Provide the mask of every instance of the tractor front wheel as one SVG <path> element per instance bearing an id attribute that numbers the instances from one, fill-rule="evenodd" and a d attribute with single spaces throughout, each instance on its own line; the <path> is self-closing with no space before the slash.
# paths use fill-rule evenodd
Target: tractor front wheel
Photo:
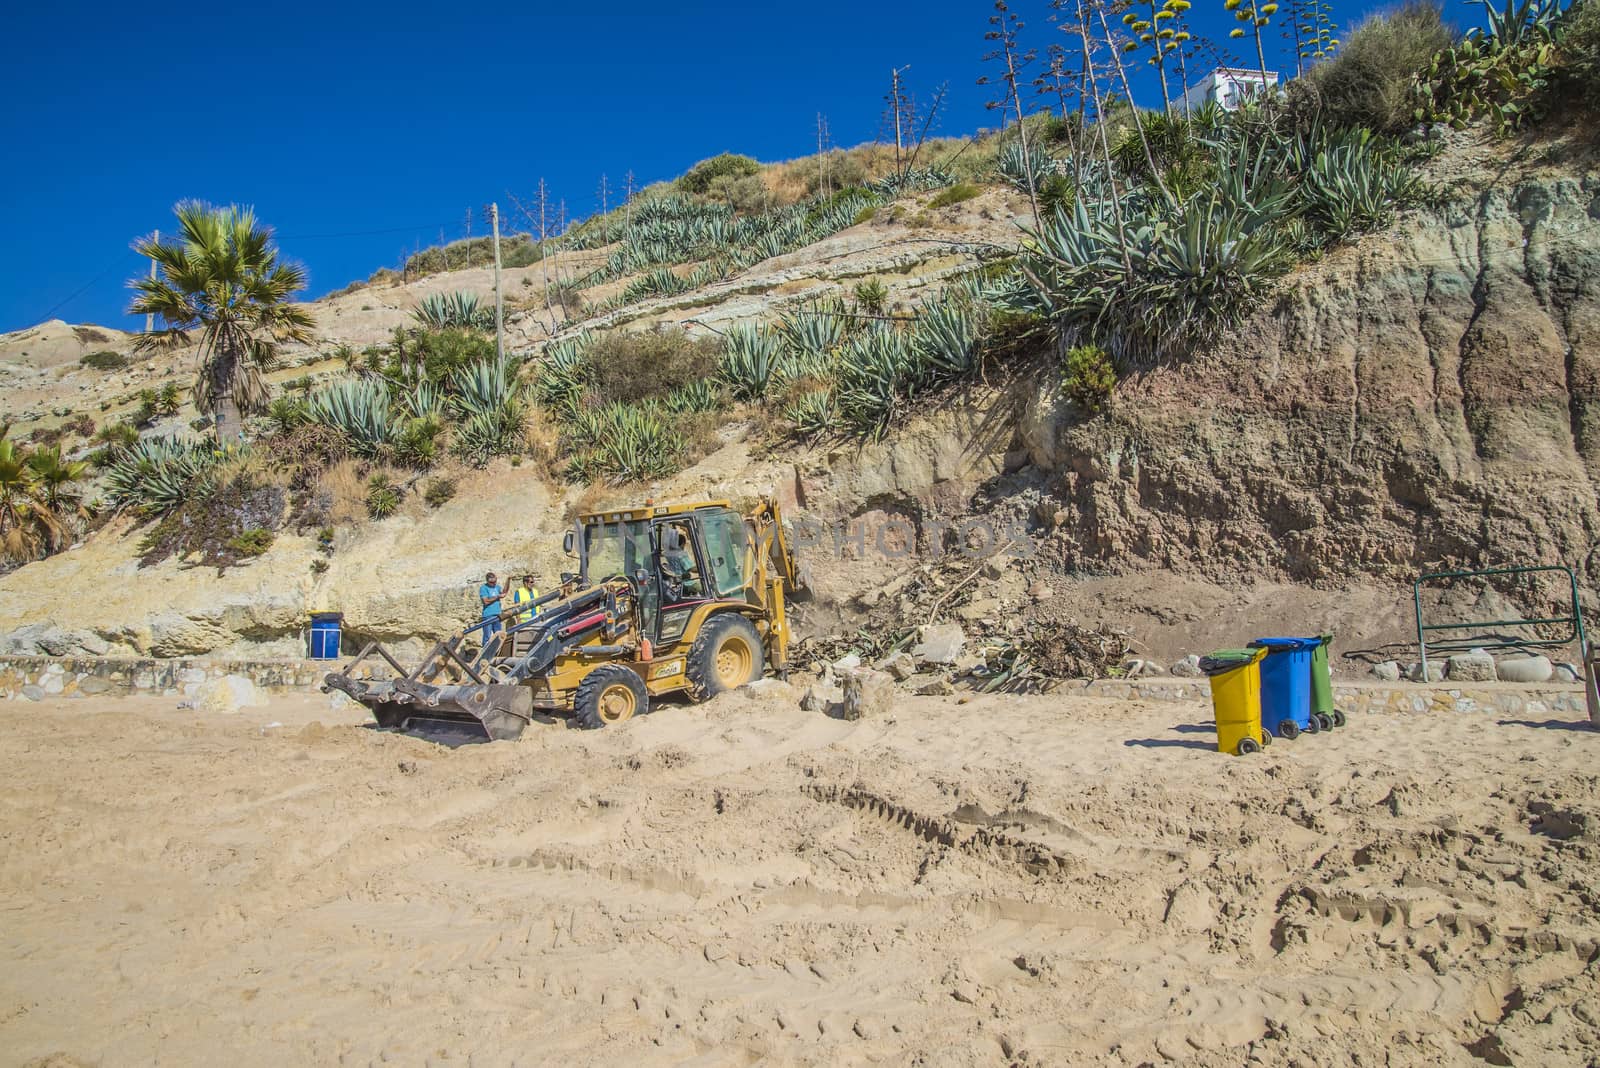
<path id="1" fill-rule="evenodd" d="M 648 711 L 649 695 L 642 678 L 631 669 L 617 665 L 602 665 L 590 672 L 580 683 L 575 693 L 574 710 L 579 725 L 588 729 L 595 729 L 620 723 Z"/>
<path id="2" fill-rule="evenodd" d="M 760 679 L 764 670 L 765 655 L 761 638 L 754 624 L 745 616 L 729 612 L 714 617 L 705 624 L 692 645 L 687 658 L 686 675 L 689 695 L 693 700 L 702 701 Z"/>

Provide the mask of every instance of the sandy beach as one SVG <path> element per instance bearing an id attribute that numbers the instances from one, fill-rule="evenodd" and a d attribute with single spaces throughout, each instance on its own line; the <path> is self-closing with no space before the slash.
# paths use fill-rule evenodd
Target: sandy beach
<path id="1" fill-rule="evenodd" d="M 1057 698 L 908 698 L 892 718 L 850 723 L 803 711 L 782 691 L 676 706 L 604 733 L 538 726 L 516 743 L 451 747 L 367 729 L 359 712 L 308 695 L 209 719 L 157 698 L 6 703 L 0 724 L 0 1061 L 57 1065 L 214 1064 L 924 1064 L 1590 1064 L 1600 1049 L 1598 736 L 1584 724 L 1436 714 L 1356 716 L 1347 728 L 1240 759 L 1215 754 L 1206 705 Z"/>

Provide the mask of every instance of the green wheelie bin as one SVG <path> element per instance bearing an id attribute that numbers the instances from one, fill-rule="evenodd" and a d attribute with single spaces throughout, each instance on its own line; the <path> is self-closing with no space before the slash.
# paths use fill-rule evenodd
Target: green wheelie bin
<path id="1" fill-rule="evenodd" d="M 1319 636 L 1320 640 L 1312 651 L 1310 663 L 1310 702 L 1312 715 L 1324 715 L 1332 726 L 1343 727 L 1347 721 L 1345 714 L 1334 706 L 1329 655 L 1329 647 L 1334 636 L 1330 632 Z"/>

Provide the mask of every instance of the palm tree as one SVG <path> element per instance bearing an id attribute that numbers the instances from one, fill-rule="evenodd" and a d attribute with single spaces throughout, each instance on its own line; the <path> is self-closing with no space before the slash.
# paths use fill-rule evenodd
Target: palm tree
<path id="1" fill-rule="evenodd" d="M 64 504 L 70 495 L 65 484 L 72 479 L 57 482 L 48 490 L 41 481 L 40 468 L 49 464 L 34 465 L 34 455 L 8 438 L 9 425 L 0 425 L 0 556 L 15 562 L 27 562 L 68 545 L 68 521 L 50 503 L 50 494 Z M 60 462 L 59 450 L 55 450 L 56 475 L 65 470 L 81 476 L 88 467 L 83 464 L 64 464 Z M 72 503 L 77 507 L 76 496 L 71 496 Z"/>
<path id="2" fill-rule="evenodd" d="M 269 396 L 263 373 L 275 363 L 280 343 L 310 341 L 313 320 L 306 311 L 289 303 L 289 297 L 307 284 L 303 267 L 279 260 L 279 252 L 271 243 L 271 230 L 257 222 L 252 208 L 218 208 L 189 199 L 174 207 L 180 226 L 179 239 L 168 244 L 149 237 L 134 242 L 137 253 L 156 261 L 158 276 L 133 280 L 130 285 L 138 294 L 128 312 L 133 315 L 160 315 L 164 327 L 140 336 L 139 349 L 189 345 L 193 331 L 199 330 L 199 365 L 192 396 L 198 409 L 213 415 L 219 442 L 232 443 L 240 433 L 243 415 L 264 410 Z"/>

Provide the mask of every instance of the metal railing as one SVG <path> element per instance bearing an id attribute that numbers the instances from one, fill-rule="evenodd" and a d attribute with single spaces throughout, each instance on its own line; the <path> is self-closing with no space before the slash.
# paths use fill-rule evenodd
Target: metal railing
<path id="1" fill-rule="evenodd" d="M 1449 631 L 1480 631 L 1488 628 L 1566 625 L 1566 635 L 1558 638 L 1520 637 L 1497 634 L 1477 635 L 1466 638 L 1436 641 L 1433 646 L 1437 652 L 1457 652 L 1473 648 L 1492 649 L 1515 648 L 1554 648 L 1576 642 L 1581 656 L 1587 647 L 1576 577 L 1571 568 L 1563 565 L 1537 565 L 1422 574 L 1413 582 L 1413 591 L 1422 678 L 1428 679 L 1428 632 Z M 1420 591 L 1424 582 L 1444 581 L 1560 571 L 1567 577 L 1570 594 L 1570 615 L 1549 617 L 1428 624 L 1424 622 Z"/>

